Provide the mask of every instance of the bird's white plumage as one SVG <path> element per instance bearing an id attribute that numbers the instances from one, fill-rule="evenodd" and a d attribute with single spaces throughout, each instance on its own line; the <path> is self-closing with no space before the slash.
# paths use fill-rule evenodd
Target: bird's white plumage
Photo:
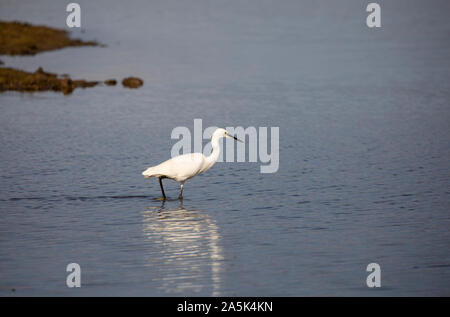
<path id="1" fill-rule="evenodd" d="M 206 171 L 212 167 L 218 158 L 220 151 L 219 139 L 226 137 L 237 139 L 227 133 L 225 129 L 218 128 L 213 134 L 211 139 L 212 153 L 207 157 L 200 153 L 191 153 L 178 156 L 165 161 L 158 165 L 150 167 L 143 172 L 142 173 L 146 178 L 155 177 L 159 178 L 162 192 L 165 199 L 165 195 L 161 181 L 162 178 L 169 178 L 177 181 L 181 183 L 180 199 L 182 196 L 182 191 L 184 182 L 189 179 L 197 175 Z"/>
<path id="2" fill-rule="evenodd" d="M 172 179 L 181 182 L 185 181 L 190 178 L 199 174 L 202 170 L 205 165 L 206 158 L 203 154 L 199 153 L 190 153 L 175 157 L 164 162 L 156 166 L 151 167 L 146 170 L 142 173 L 146 178 L 153 177 L 163 177 Z"/>

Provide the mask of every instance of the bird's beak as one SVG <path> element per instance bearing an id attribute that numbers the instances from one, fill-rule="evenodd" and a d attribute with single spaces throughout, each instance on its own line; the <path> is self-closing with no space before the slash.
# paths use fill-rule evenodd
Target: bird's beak
<path id="1" fill-rule="evenodd" d="M 234 139 L 235 140 L 242 143 L 244 142 L 238 139 L 234 136 L 230 135 L 231 134 L 226 133 L 227 136 Z"/>

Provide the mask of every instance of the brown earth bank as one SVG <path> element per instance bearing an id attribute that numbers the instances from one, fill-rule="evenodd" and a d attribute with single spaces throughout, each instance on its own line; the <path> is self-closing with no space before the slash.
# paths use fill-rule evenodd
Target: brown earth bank
<path id="1" fill-rule="evenodd" d="M 0 55 L 34 55 L 41 52 L 75 46 L 95 46 L 100 45 L 96 42 L 92 41 L 84 41 L 77 39 L 71 39 L 68 32 L 64 30 L 43 26 L 37 26 L 21 22 L 8 22 L 0 21 Z M 67 95 L 77 88 L 81 88 L 92 87 L 98 85 L 99 81 L 73 80 L 66 74 L 60 75 L 46 72 L 40 67 L 33 73 L 3 66 L 0 69 L 0 92 L 11 90 L 22 92 L 51 91 L 61 92 Z M 137 88 L 143 85 L 143 81 L 135 77 L 129 77 L 122 81 L 123 86 L 131 88 Z M 108 86 L 114 86 L 118 82 L 114 79 L 107 79 L 103 83 Z M 0 59 L 0 65 L 4 64 Z"/>
<path id="2" fill-rule="evenodd" d="M 8 22 L 0 21 L 0 54 L 15 55 L 34 55 L 40 52 L 58 49 L 71 46 L 95 46 L 100 45 L 94 41 L 84 41 L 77 39 L 71 39 L 67 31 L 45 26 L 37 26 L 25 23 L 15 21 L 13 22 Z"/>
<path id="3" fill-rule="evenodd" d="M 33 73 L 27 72 L 11 68 L 4 67 L 0 67 L 0 92 L 10 90 L 25 92 L 48 91 L 48 90 L 61 92 L 65 94 L 70 94 L 76 88 L 84 88 L 96 86 L 99 82 L 97 81 L 73 80 L 67 77 L 59 78 L 56 74 L 45 72 L 41 67 Z"/>

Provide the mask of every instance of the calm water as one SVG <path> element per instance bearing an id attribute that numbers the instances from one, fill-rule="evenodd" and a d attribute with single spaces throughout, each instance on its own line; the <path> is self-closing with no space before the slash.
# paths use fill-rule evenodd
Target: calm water
<path id="1" fill-rule="evenodd" d="M 0 295 L 207 295 L 290 295 L 450 295 L 450 188 L 449 184 L 450 128 L 450 41 L 449 3 L 445 1 L 408 1 L 382 2 L 382 28 L 376 30 L 365 27 L 365 5 L 358 1 L 225 1 L 199 1 L 127 1 L 81 1 L 83 30 L 73 31 L 74 36 L 102 41 L 107 48 L 71 48 L 30 57 L 1 57 L 6 65 L 32 71 L 41 65 L 45 70 L 93 80 L 135 75 L 144 79 L 145 85 L 137 90 L 126 90 L 120 86 L 77 90 L 69 96 L 53 93 L 23 94 L 7 92 L 0 95 Z M 169 202 L 155 201 L 160 194 L 157 180 L 145 180 L 140 174 L 144 168 L 169 158 L 172 145 L 171 132 L 177 125 L 193 129 L 193 118 L 203 118 L 203 126 L 280 126 L 280 168 L 276 174 L 260 174 L 259 163 L 217 163 L 210 171 L 186 183 L 182 205 L 177 199 L 178 183 L 165 180 Z M 66 15 L 63 1 L 1 1 L 0 19 L 21 20 L 64 28 Z M 67 263 L 78 262 L 82 270 L 82 288 L 70 289 L 65 286 Z M 381 289 L 370 289 L 365 286 L 366 266 L 373 261 L 381 265 Z"/>

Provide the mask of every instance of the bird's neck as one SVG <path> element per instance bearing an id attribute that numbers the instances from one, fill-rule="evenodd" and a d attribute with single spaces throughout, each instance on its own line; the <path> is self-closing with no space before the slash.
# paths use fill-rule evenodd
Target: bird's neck
<path id="1" fill-rule="evenodd" d="M 206 159 L 208 166 L 208 170 L 216 162 L 219 156 L 220 152 L 220 147 L 219 140 L 218 138 L 214 138 L 211 140 L 212 150 L 213 148 L 212 152 Z"/>

